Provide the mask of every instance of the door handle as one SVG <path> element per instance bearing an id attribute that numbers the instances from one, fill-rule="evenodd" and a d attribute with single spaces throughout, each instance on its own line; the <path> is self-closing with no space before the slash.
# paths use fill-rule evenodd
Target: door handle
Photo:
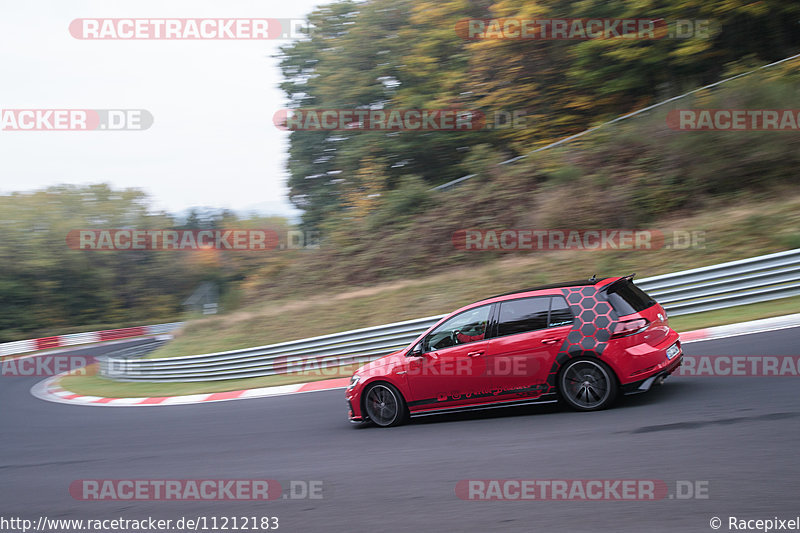
<path id="1" fill-rule="evenodd" d="M 471 352 L 468 352 L 467 355 L 469 357 L 475 357 L 484 355 L 485 352 L 483 351 L 475 351 Z"/>
<path id="2" fill-rule="evenodd" d="M 558 338 L 549 338 L 541 340 L 542 344 L 546 344 L 551 345 L 556 343 L 560 341 L 560 339 Z"/>

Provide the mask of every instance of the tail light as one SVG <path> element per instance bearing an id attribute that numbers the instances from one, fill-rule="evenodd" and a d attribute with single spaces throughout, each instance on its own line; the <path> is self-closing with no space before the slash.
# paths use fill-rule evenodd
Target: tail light
<path id="1" fill-rule="evenodd" d="M 642 332 L 649 326 L 649 322 L 643 318 L 617 322 L 614 326 L 611 338 L 616 338 L 623 337 Z"/>

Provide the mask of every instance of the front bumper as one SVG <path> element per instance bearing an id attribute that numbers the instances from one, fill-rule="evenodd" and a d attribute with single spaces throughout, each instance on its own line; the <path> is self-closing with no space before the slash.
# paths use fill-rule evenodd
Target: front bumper
<path id="1" fill-rule="evenodd" d="M 348 409 L 348 419 L 352 422 L 357 423 L 362 421 L 361 417 L 356 417 L 353 410 L 351 402 L 347 399 Z"/>
<path id="2" fill-rule="evenodd" d="M 349 390 L 346 398 L 348 409 L 348 419 L 351 423 L 356 424 L 360 424 L 365 422 L 368 420 L 364 417 L 362 417 L 360 413 L 356 413 L 353 408 L 353 404 L 351 401 L 354 397 L 349 394 Z"/>

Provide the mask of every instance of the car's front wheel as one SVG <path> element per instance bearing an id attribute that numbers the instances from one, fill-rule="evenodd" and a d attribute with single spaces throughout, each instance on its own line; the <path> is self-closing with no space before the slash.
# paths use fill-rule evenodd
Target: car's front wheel
<path id="1" fill-rule="evenodd" d="M 576 359 L 568 362 L 560 374 L 559 391 L 561 396 L 569 406 L 576 410 L 583 411 L 592 411 L 604 409 L 610 406 L 616 398 L 618 389 L 617 379 L 612 370 L 601 361 L 590 359 Z"/>
<path id="2" fill-rule="evenodd" d="M 370 386 L 365 393 L 364 405 L 368 418 L 377 425 L 383 427 L 388 427 L 400 425 L 407 419 L 407 408 L 404 399 L 398 390 L 390 384 L 386 383 L 377 383 Z"/>

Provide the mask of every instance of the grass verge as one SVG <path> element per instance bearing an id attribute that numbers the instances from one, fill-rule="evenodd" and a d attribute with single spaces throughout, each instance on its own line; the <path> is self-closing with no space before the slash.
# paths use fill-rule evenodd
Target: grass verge
<path id="1" fill-rule="evenodd" d="M 148 356 L 155 358 L 199 354 L 264 345 L 445 313 L 475 301 L 512 290 L 558 281 L 587 278 L 595 273 L 599 276 L 623 275 L 635 272 L 641 278 L 765 254 L 800 246 L 800 194 L 787 194 L 782 199 L 749 200 L 689 216 L 661 220 L 651 226 L 670 236 L 673 231 L 703 231 L 705 236 L 705 248 L 638 250 L 564 250 L 507 255 L 499 258 L 486 256 L 483 263 L 451 268 L 445 272 L 335 291 L 321 289 L 318 294 L 300 296 L 266 297 L 239 310 L 217 316 L 193 320 L 175 334 L 175 339 Z"/>
<path id="2" fill-rule="evenodd" d="M 349 365 L 328 369 L 324 372 L 305 373 L 237 379 L 209 382 L 144 383 L 120 382 L 106 379 L 97 375 L 69 375 L 61 378 L 60 383 L 62 388 L 81 395 L 107 397 L 158 397 L 221 392 L 302 383 L 350 376 L 359 365 Z"/>

